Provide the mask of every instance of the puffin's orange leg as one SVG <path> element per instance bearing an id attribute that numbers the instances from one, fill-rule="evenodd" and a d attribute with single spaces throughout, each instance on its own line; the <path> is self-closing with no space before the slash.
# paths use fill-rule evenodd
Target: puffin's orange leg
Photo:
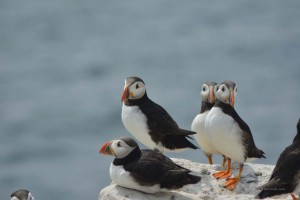
<path id="1" fill-rule="evenodd" d="M 235 178 L 229 178 L 226 180 L 225 187 L 226 188 L 230 190 L 233 190 L 235 188 L 239 181 L 240 180 L 243 169 L 243 164 L 241 164 L 239 170 L 238 176 Z"/>
<path id="2" fill-rule="evenodd" d="M 223 155 L 223 159 L 222 166 L 225 170 L 225 166 L 227 159 L 225 155 Z"/>
<path id="3" fill-rule="evenodd" d="M 296 197 L 292 192 L 291 195 L 293 200 L 298 200 L 298 198 L 296 198 Z"/>
<path id="4" fill-rule="evenodd" d="M 213 174 L 214 177 L 218 179 L 221 178 L 226 178 L 231 176 L 232 175 L 231 170 L 231 160 L 232 159 L 228 158 L 228 163 L 227 170 L 223 171 L 220 171 Z"/>
<path id="5" fill-rule="evenodd" d="M 213 163 L 211 154 L 210 156 L 207 156 L 209 164 L 212 165 Z"/>

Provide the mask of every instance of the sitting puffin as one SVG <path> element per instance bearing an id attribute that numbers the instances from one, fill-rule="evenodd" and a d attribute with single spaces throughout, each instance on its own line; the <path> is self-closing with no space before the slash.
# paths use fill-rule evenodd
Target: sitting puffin
<path id="1" fill-rule="evenodd" d="M 163 153 L 169 151 L 181 151 L 187 149 L 185 148 L 197 149 L 197 147 L 186 139 L 191 137 L 189 135 L 195 134 L 195 132 L 190 131 L 179 128 L 177 124 L 167 112 L 164 108 L 150 100 L 147 95 L 144 81 L 137 77 L 127 77 L 125 81 L 124 91 L 120 100 L 123 101 L 122 112 L 122 121 L 125 127 L 135 138 L 146 146 L 151 149 L 155 149 Z"/>
<path id="2" fill-rule="evenodd" d="M 297 133 L 292 144 L 286 148 L 281 154 L 279 158 L 273 171 L 269 181 L 262 186 L 258 188 L 263 190 L 256 197 L 261 199 L 265 198 L 270 197 L 277 195 L 295 192 L 298 193 L 300 192 L 300 118 L 297 125 Z M 293 200 L 297 200 L 294 194 L 291 194 Z"/>
<path id="3" fill-rule="evenodd" d="M 151 150 L 141 150 L 136 142 L 130 138 L 122 137 L 105 143 L 98 152 L 107 155 L 111 155 L 115 157 L 110 167 L 110 176 L 113 182 L 118 185 L 127 188 L 133 189 L 147 193 L 155 193 L 180 188 L 188 184 L 197 184 L 201 179 L 201 177 L 189 174 L 191 171 L 176 164 L 170 159 L 157 151 Z"/>
<path id="4" fill-rule="evenodd" d="M 209 137 L 211 142 L 216 149 L 222 154 L 226 156 L 228 160 L 227 170 L 218 172 L 213 174 L 214 177 L 219 178 L 226 178 L 231 176 L 231 160 L 234 160 L 240 164 L 240 167 L 238 175 L 236 178 L 228 178 L 225 184 L 225 187 L 230 190 L 233 190 L 239 181 L 240 180 L 243 169 L 244 162 L 248 159 L 265 158 L 264 152 L 256 147 L 251 131 L 249 127 L 241 118 L 237 113 L 233 107 L 234 103 L 234 94 L 236 91 L 236 84 L 228 84 L 228 80 L 219 85 L 216 92 L 217 100 L 213 107 L 209 112 L 206 117 L 205 122 L 205 128 L 208 132 Z"/>
<path id="5" fill-rule="evenodd" d="M 11 200 L 34 200 L 34 198 L 31 193 L 27 190 L 23 189 L 20 189 L 16 191 L 11 194 Z"/>

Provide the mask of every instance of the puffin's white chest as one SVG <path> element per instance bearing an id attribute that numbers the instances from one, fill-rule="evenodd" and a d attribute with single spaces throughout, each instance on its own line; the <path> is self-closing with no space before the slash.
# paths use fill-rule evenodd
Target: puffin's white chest
<path id="1" fill-rule="evenodd" d="M 210 139 L 207 132 L 205 128 L 205 120 L 207 115 L 209 111 L 206 111 L 206 112 L 199 114 L 196 116 L 192 123 L 191 129 L 197 133 L 194 136 L 197 142 L 201 148 L 205 153 L 214 154 L 215 154 L 219 153 L 215 147 L 211 144 Z"/>
<path id="2" fill-rule="evenodd" d="M 152 140 L 148 132 L 149 132 L 148 126 L 147 123 L 147 119 L 146 117 L 139 108 L 138 106 L 127 106 L 123 104 L 122 109 L 122 120 L 124 125 L 129 132 L 138 140 L 146 146 L 151 149 L 155 149 L 156 145 Z"/>
<path id="3" fill-rule="evenodd" d="M 161 189 L 158 183 L 152 186 L 143 186 L 136 182 L 133 178 L 130 173 L 125 170 L 124 170 L 123 166 L 116 166 L 111 163 L 110 170 L 110 176 L 113 182 L 118 185 L 123 187 L 138 190 L 147 193 L 154 193 L 162 191 L 166 191 L 165 189 Z"/>
<path id="4" fill-rule="evenodd" d="M 232 159 L 239 162 L 244 163 L 244 154 L 245 148 L 242 141 L 242 131 L 236 121 L 230 116 L 224 113 L 221 109 L 217 107 L 213 107 L 209 112 L 206 117 L 205 122 L 205 128 L 207 131 L 211 142 L 219 152 Z"/>

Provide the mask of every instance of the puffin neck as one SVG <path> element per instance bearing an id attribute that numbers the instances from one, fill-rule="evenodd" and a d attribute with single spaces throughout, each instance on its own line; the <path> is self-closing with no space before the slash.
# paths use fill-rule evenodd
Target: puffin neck
<path id="1" fill-rule="evenodd" d="M 140 151 L 139 147 L 136 147 L 132 152 L 125 157 L 123 158 L 115 158 L 113 162 L 113 164 L 117 166 L 119 165 L 123 165 L 131 162 L 135 160 L 138 160 L 141 156 L 141 149 Z"/>
<path id="2" fill-rule="evenodd" d="M 125 105 L 128 106 L 134 106 L 139 105 L 148 100 L 147 94 L 145 91 L 145 94 L 139 99 L 126 99 L 124 102 Z"/>
<path id="3" fill-rule="evenodd" d="M 203 101 L 202 102 L 200 113 L 203 113 L 210 110 L 214 105 L 214 103 L 211 103 Z"/>
<path id="4" fill-rule="evenodd" d="M 214 105 L 214 106 L 219 107 L 226 108 L 227 107 L 231 107 L 231 105 L 223 102 L 218 99 L 217 99 Z"/>

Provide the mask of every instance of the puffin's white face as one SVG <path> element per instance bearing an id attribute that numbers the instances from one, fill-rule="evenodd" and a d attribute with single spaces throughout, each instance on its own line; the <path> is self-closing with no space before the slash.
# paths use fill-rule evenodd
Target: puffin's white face
<path id="1" fill-rule="evenodd" d="M 129 146 L 126 142 L 121 139 L 118 139 L 111 141 L 104 144 L 99 151 L 99 153 L 101 153 L 107 155 L 115 156 L 117 158 L 123 158 L 127 156 L 129 154 L 136 148 L 138 148 L 138 146 Z"/>
<path id="2" fill-rule="evenodd" d="M 34 200 L 34 198 L 30 192 L 29 191 L 28 196 L 26 200 Z M 21 199 L 17 198 L 19 197 L 14 196 L 10 198 L 12 199 L 11 200 L 23 200 L 24 199 L 25 200 L 22 196 Z"/>
<path id="3" fill-rule="evenodd" d="M 134 148 L 128 145 L 122 140 L 115 140 L 111 143 L 110 147 L 113 151 L 115 157 L 118 158 L 123 158 L 127 156 L 131 152 L 135 149 Z"/>
<path id="4" fill-rule="evenodd" d="M 206 84 L 204 84 L 202 85 L 201 96 L 204 101 L 208 101 L 209 100 L 209 96 L 210 90 L 208 85 Z"/>
<path id="5" fill-rule="evenodd" d="M 146 91 L 146 89 L 144 83 L 140 81 L 138 81 L 134 83 L 129 87 L 128 91 L 129 89 L 129 95 L 128 99 L 139 99 L 143 97 Z M 125 90 L 126 85 L 126 83 L 124 88 Z"/>
<path id="6" fill-rule="evenodd" d="M 128 99 L 134 100 L 135 99 L 139 99 L 143 97 L 145 95 L 146 91 L 145 84 L 141 81 L 138 80 L 132 83 L 127 83 L 126 79 L 123 93 L 121 99 L 121 101 L 124 101 Z"/>
<path id="7" fill-rule="evenodd" d="M 237 92 L 237 86 L 236 84 L 233 90 L 228 88 L 226 84 L 222 84 L 220 85 L 216 87 L 215 86 L 216 91 L 216 95 L 219 100 L 225 103 L 229 104 L 234 107 L 234 102 Z"/>
<path id="8" fill-rule="evenodd" d="M 213 91 L 215 91 L 214 87 L 215 88 L 213 85 L 209 85 L 205 83 L 202 85 L 201 96 L 204 102 L 215 103 L 215 92 Z"/>
<path id="9" fill-rule="evenodd" d="M 26 200 L 34 200 L 34 198 L 31 194 L 30 192 L 28 195 L 28 199 Z"/>

